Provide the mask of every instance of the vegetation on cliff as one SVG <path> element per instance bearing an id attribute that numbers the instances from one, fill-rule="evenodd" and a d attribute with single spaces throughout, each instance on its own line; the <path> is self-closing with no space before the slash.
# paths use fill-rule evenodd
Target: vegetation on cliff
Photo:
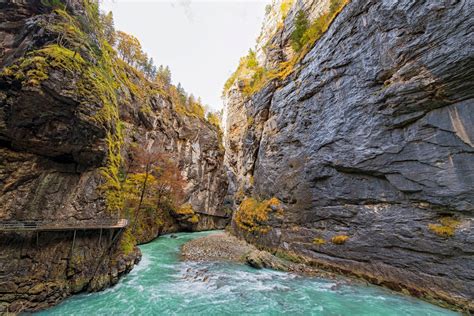
<path id="1" fill-rule="evenodd" d="M 334 244 L 341 245 L 345 243 L 349 238 L 349 236 L 345 235 L 336 235 L 331 238 L 331 242 Z"/>
<path id="2" fill-rule="evenodd" d="M 152 228 L 158 228 L 155 234 L 159 234 L 168 217 L 172 215 L 174 211 L 180 209 L 184 194 L 183 188 L 186 184 L 182 177 L 177 164 L 170 155 L 156 151 L 150 148 L 134 146 L 129 158 L 131 162 L 126 174 L 122 183 L 122 191 L 124 195 L 124 212 L 126 217 L 131 219 L 132 222 L 131 231 L 134 235 L 130 239 L 137 240 L 142 240 L 146 239 L 143 235 L 150 235 L 147 231 Z"/>
<path id="3" fill-rule="evenodd" d="M 256 233 L 265 234 L 269 232 L 272 226 L 268 225 L 268 221 L 270 218 L 270 214 L 281 216 L 283 211 L 281 207 L 281 203 L 276 197 L 266 200 L 260 201 L 254 198 L 248 197 L 243 200 L 235 214 L 234 220 L 238 227 L 249 233 Z"/>
<path id="4" fill-rule="evenodd" d="M 170 102 L 178 116 L 186 116 L 196 118 L 216 130 L 221 136 L 218 114 L 209 113 L 199 98 L 187 93 L 180 84 L 174 86 L 171 82 L 171 72 L 169 67 L 162 66 L 156 67 L 153 60 L 143 50 L 140 43 L 134 36 L 115 30 L 112 13 L 101 14 L 98 1 L 86 0 L 80 3 L 83 14 L 79 15 L 70 2 L 63 0 L 44 0 L 39 4 L 47 15 L 48 19 L 38 19 L 39 26 L 44 29 L 47 42 L 38 47 L 33 47 L 21 58 L 2 70 L 0 74 L 2 81 L 11 82 L 23 89 L 43 93 L 45 86 L 53 82 L 64 96 L 84 105 L 85 112 L 81 114 L 83 119 L 103 133 L 107 151 L 101 167 L 102 182 L 99 193 L 105 198 L 106 206 L 110 215 L 131 218 L 134 232 L 127 231 L 122 241 L 122 247 L 125 252 L 130 252 L 136 235 L 140 236 L 146 227 L 162 225 L 164 218 L 169 218 L 169 213 L 180 208 L 182 193 L 185 184 L 181 178 L 181 173 L 174 158 L 154 151 L 153 162 L 143 164 L 143 158 L 148 155 L 144 151 L 139 154 L 140 147 L 148 144 L 137 144 L 131 154 L 129 146 L 125 141 L 127 123 L 121 116 L 122 107 L 131 107 L 137 102 L 141 104 L 140 111 L 146 115 L 151 113 L 150 96 L 159 95 Z M 72 84 L 59 87 L 58 79 Z M 190 220 L 195 223 L 197 216 L 193 215 Z"/>
<path id="5" fill-rule="evenodd" d="M 305 12 L 301 10 L 296 13 L 296 17 L 294 23 L 294 29 L 291 35 L 290 41 L 290 45 L 292 52 L 289 57 L 279 63 L 277 67 L 271 68 L 267 68 L 259 64 L 254 50 L 250 50 L 247 56 L 241 58 L 238 68 L 225 83 L 223 93 L 225 94 L 237 80 L 239 83 L 239 87 L 244 95 L 250 96 L 259 91 L 268 83 L 273 80 L 283 80 L 294 71 L 295 67 L 311 49 L 319 38 L 323 35 L 340 12 L 350 0 L 331 0 L 328 11 L 322 14 L 312 21 L 309 22 Z M 279 31 L 284 28 L 284 22 L 293 2 L 284 0 L 281 4 L 281 16 L 283 21 L 278 25 Z M 264 47 L 270 47 L 269 42 Z"/>
<path id="6" fill-rule="evenodd" d="M 460 224 L 460 221 L 452 217 L 448 216 L 443 217 L 439 219 L 439 224 L 429 224 L 428 227 L 430 231 L 437 235 L 441 237 L 453 237 L 457 228 Z"/>

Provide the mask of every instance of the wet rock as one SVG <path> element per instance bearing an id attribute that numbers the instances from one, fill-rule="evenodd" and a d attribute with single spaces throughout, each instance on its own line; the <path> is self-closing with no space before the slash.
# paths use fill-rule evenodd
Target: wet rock
<path id="1" fill-rule="evenodd" d="M 255 268 L 260 269 L 265 268 L 277 270 L 282 271 L 290 271 L 290 267 L 291 263 L 282 260 L 276 257 L 265 251 L 256 250 L 249 253 L 246 257 L 246 263 Z"/>

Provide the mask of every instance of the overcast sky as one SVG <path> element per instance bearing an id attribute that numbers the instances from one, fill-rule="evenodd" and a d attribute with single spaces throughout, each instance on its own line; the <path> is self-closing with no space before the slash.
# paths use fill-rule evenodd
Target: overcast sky
<path id="1" fill-rule="evenodd" d="M 186 91 L 202 98 L 203 103 L 208 105 L 215 110 L 220 110 L 222 106 L 221 94 L 223 86 L 226 80 L 236 68 L 240 58 L 246 54 L 249 48 L 253 48 L 261 27 L 266 6 L 271 0 L 238 1 L 220 0 L 211 1 L 193 0 L 161 1 L 144 0 L 140 1 L 104 0 L 101 5 L 102 11 L 113 11 L 116 29 L 132 34 L 139 39 L 145 52 L 154 59 L 156 65 L 164 64 L 171 68 L 173 83 L 181 82 Z"/>

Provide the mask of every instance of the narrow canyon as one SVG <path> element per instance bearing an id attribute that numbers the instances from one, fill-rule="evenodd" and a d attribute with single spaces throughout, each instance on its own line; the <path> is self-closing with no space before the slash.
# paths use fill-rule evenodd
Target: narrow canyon
<path id="1" fill-rule="evenodd" d="M 166 234 L 225 229 L 227 236 L 281 260 L 378 285 L 465 313 L 474 312 L 474 7 L 472 1 L 350 0 L 275 0 L 267 8 L 258 41 L 226 83 L 223 92 L 225 106 L 222 116 L 206 112 L 200 103 L 172 84 L 163 69 L 160 76 L 146 64 L 128 60 L 126 47 L 118 45 L 131 39 L 126 34 L 115 31 L 95 0 L 42 1 L 8 0 L 0 2 L 0 314 L 40 311 L 57 304 L 75 293 L 101 291 L 115 284 L 141 261 L 140 246 Z"/>

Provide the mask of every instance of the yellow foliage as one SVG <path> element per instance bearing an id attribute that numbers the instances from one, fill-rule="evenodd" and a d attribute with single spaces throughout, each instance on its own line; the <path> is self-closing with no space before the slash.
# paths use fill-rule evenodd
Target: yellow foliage
<path id="1" fill-rule="evenodd" d="M 183 205 L 174 212 L 179 216 L 179 220 L 184 221 L 186 221 L 193 224 L 197 224 L 198 223 L 200 219 L 199 214 L 196 213 L 193 209 L 191 204 L 188 203 Z"/>
<path id="2" fill-rule="evenodd" d="M 198 103 L 195 103 L 188 105 L 183 104 L 182 101 L 177 98 L 175 98 L 172 102 L 176 112 L 182 115 L 184 115 L 197 118 L 204 120 L 205 118 L 205 111 L 202 105 Z"/>
<path id="3" fill-rule="evenodd" d="M 191 223 L 196 224 L 199 222 L 199 216 L 196 214 L 194 215 L 190 218 L 187 220 Z"/>
<path id="4" fill-rule="evenodd" d="M 331 242 L 334 244 L 336 244 L 340 245 L 345 243 L 349 238 L 349 236 L 345 235 L 337 235 L 331 238 Z"/>
<path id="5" fill-rule="evenodd" d="M 326 243 L 326 241 L 322 238 L 314 238 L 313 243 L 317 245 L 322 245 Z"/>
<path id="6" fill-rule="evenodd" d="M 122 252 L 126 255 L 132 252 L 134 249 L 136 242 L 136 241 L 130 230 L 127 229 L 123 234 L 120 240 L 120 248 Z"/>
<path id="7" fill-rule="evenodd" d="M 188 203 L 181 206 L 181 207 L 176 210 L 176 213 L 180 215 L 194 215 L 195 213 L 193 209 L 191 204 Z"/>
<path id="8" fill-rule="evenodd" d="M 242 229 L 248 232 L 267 233 L 272 228 L 265 224 L 269 219 L 269 214 L 275 211 L 278 216 L 282 214 L 281 202 L 276 198 L 274 197 L 268 200 L 260 201 L 253 198 L 247 198 L 243 200 L 238 209 L 235 215 L 235 223 Z"/>
<path id="9" fill-rule="evenodd" d="M 248 126 L 252 126 L 254 122 L 254 118 L 252 116 L 248 116 L 247 119 L 247 124 Z"/>
<path id="10" fill-rule="evenodd" d="M 220 129 L 220 121 L 219 116 L 215 113 L 209 112 L 207 115 L 207 121 L 211 124 L 215 126 L 219 129 Z"/>
<path id="11" fill-rule="evenodd" d="M 281 3 L 280 8 L 282 19 L 284 20 L 286 17 L 293 4 L 294 0 L 283 0 Z"/>
<path id="12" fill-rule="evenodd" d="M 454 236 L 456 230 L 460 223 L 461 222 L 451 217 L 445 216 L 447 217 L 444 217 L 439 220 L 439 224 L 429 224 L 428 226 L 431 231 L 437 235 L 443 237 L 450 237 Z"/>

